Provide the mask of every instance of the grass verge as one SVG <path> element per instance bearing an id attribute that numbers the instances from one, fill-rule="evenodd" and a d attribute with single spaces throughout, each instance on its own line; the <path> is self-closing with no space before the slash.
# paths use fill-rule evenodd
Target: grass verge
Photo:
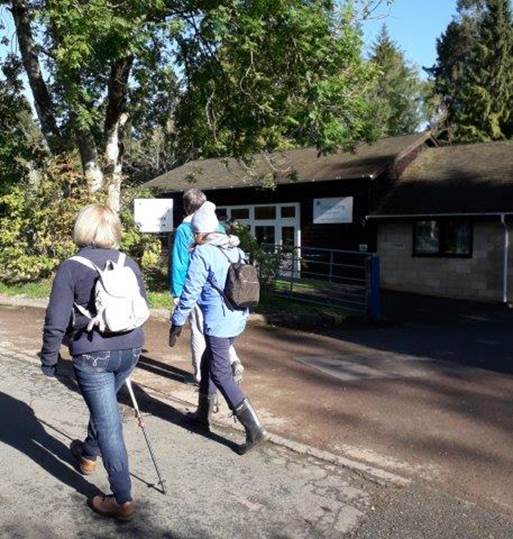
<path id="1" fill-rule="evenodd" d="M 329 320 L 338 325 L 347 319 L 349 315 L 341 310 L 331 306 L 317 305 L 286 298 L 265 294 L 254 312 L 272 317 L 277 323 L 281 319 L 286 319 L 292 323 L 286 325 L 296 325 L 295 322 L 303 322 L 307 325 L 311 325 L 312 319 Z M 0 281 L 0 294 L 10 296 L 18 296 L 30 298 L 45 298 L 49 296 L 51 289 L 51 279 L 20 284 L 7 284 Z M 168 291 L 163 289 L 162 284 L 156 285 L 150 278 L 148 285 L 148 297 L 151 308 L 171 309 L 172 301 Z"/>

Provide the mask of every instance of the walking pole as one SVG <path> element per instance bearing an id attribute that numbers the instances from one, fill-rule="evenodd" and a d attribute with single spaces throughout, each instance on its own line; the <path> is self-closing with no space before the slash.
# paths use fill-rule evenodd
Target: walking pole
<path id="1" fill-rule="evenodd" d="M 143 420 L 133 389 L 130 378 L 127 378 L 125 381 L 126 386 L 130 395 L 138 422 L 139 426 L 144 434 L 145 441 L 147 446 L 156 471 L 163 494 L 167 495 L 167 491 L 165 485 L 165 481 L 162 477 L 150 442 L 145 429 Z"/>

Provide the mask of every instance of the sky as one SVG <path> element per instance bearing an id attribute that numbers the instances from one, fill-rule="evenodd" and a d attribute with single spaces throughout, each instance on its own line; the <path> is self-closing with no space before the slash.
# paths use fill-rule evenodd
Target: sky
<path id="1" fill-rule="evenodd" d="M 388 26 L 390 34 L 405 53 L 407 59 L 421 67 L 427 67 L 432 66 L 436 58 L 436 40 L 446 28 L 456 11 L 456 0 L 394 0 L 390 8 L 383 9 L 370 20 L 364 22 L 363 29 L 367 49 L 370 47 L 385 22 Z M 10 16 L 5 9 L 0 8 L 0 18 L 6 26 L 5 30 L 0 32 L 0 36 L 5 35 L 11 38 L 14 32 L 12 21 Z M 0 60 L 13 45 L 7 48 L 0 44 Z"/>
<path id="2" fill-rule="evenodd" d="M 388 8 L 381 10 L 380 15 L 389 15 L 382 17 L 376 17 L 372 20 L 365 22 L 363 26 L 366 46 L 369 48 L 379 32 L 383 24 L 387 24 L 391 37 L 405 53 L 407 59 L 421 67 L 429 67 L 433 65 L 436 59 L 436 40 L 451 21 L 456 12 L 456 0 L 394 0 L 393 4 Z"/>

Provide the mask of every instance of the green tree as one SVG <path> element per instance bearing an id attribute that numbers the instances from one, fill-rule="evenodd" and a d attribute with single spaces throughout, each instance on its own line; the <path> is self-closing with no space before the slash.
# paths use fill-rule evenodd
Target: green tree
<path id="1" fill-rule="evenodd" d="M 50 152 L 55 156 L 78 148 L 89 192 L 107 191 L 110 205 L 119 208 L 124 149 L 131 148 L 130 166 L 140 171 L 155 169 L 154 163 L 139 163 L 137 157 L 152 148 L 144 142 L 150 134 L 173 157 L 165 162 L 182 162 L 200 155 L 239 155 L 297 145 L 315 144 L 321 152 L 375 138 L 378 132 L 365 96 L 374 74 L 373 67 L 361 59 L 361 36 L 355 21 L 353 1 L 346 0 L 342 17 L 335 1 L 323 0 L 110 0 L 0 0 L 13 15 L 20 58 L 32 92 L 40 126 Z M 355 0 L 362 14 L 372 13 L 384 0 Z"/>
<path id="2" fill-rule="evenodd" d="M 366 95 L 375 75 L 373 67 L 362 59 L 362 39 L 351 2 L 347 2 L 342 12 L 337 11 L 335 3 L 324 0 L 261 0 L 224 2 L 204 15 L 198 34 L 180 40 L 179 59 L 184 70 L 186 89 L 177 110 L 177 130 L 183 147 L 189 148 L 192 156 L 243 156 L 256 151 L 270 152 L 300 145 L 315 145 L 322 153 L 340 147 L 353 147 L 356 141 L 374 139 L 379 133 Z"/>
<path id="3" fill-rule="evenodd" d="M 448 27 L 437 43 L 438 58 L 436 64 L 429 71 L 433 78 L 435 92 L 440 96 L 446 115 L 446 126 L 449 142 L 469 142 L 499 140 L 513 137 L 513 19 L 510 0 L 459 0 L 458 5 L 458 16 Z"/>
<path id="4" fill-rule="evenodd" d="M 370 96 L 377 108 L 385 133 L 390 136 L 405 134 L 415 132 L 423 122 L 427 120 L 424 104 L 424 97 L 426 93 L 426 84 L 420 77 L 418 69 L 407 62 L 403 53 L 389 35 L 387 26 L 383 25 L 382 30 L 372 48 L 370 59 L 380 73 L 377 83 L 372 90 Z"/>
<path id="5" fill-rule="evenodd" d="M 22 93 L 22 88 L 18 78 L 19 68 L 15 59 L 11 57 L 5 62 L 4 71 L 4 76 L 0 81 L 0 195 L 20 181 L 29 171 L 39 164 L 44 155 L 44 151 L 40 133 L 32 118 L 30 106 Z"/>

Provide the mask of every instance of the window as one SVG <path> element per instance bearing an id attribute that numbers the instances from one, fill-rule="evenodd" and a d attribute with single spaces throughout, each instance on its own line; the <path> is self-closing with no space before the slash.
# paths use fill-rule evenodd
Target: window
<path id="1" fill-rule="evenodd" d="M 296 210 L 295 206 L 282 206 L 281 209 L 281 218 L 295 218 L 296 214 Z"/>
<path id="2" fill-rule="evenodd" d="M 276 217 L 276 206 L 256 206 L 254 212 L 255 210 L 255 220 L 274 220 Z"/>
<path id="3" fill-rule="evenodd" d="M 415 222 L 413 229 L 414 231 L 413 256 L 472 257 L 472 225 L 470 221 L 466 220 L 424 220 Z"/>
<path id="4" fill-rule="evenodd" d="M 295 244 L 295 227 L 291 226 L 283 226 L 281 230 L 282 232 L 282 243 L 284 246 L 293 247 Z"/>
<path id="5" fill-rule="evenodd" d="M 227 210 L 227 208 L 217 208 L 216 210 L 217 216 L 220 221 L 226 221 L 228 217 Z"/>
<path id="6" fill-rule="evenodd" d="M 255 226 L 255 236 L 259 244 L 275 244 L 275 226 Z"/>
<path id="7" fill-rule="evenodd" d="M 231 211 L 231 218 L 232 220 L 241 219 L 249 219 L 249 208 L 232 208 Z"/>

